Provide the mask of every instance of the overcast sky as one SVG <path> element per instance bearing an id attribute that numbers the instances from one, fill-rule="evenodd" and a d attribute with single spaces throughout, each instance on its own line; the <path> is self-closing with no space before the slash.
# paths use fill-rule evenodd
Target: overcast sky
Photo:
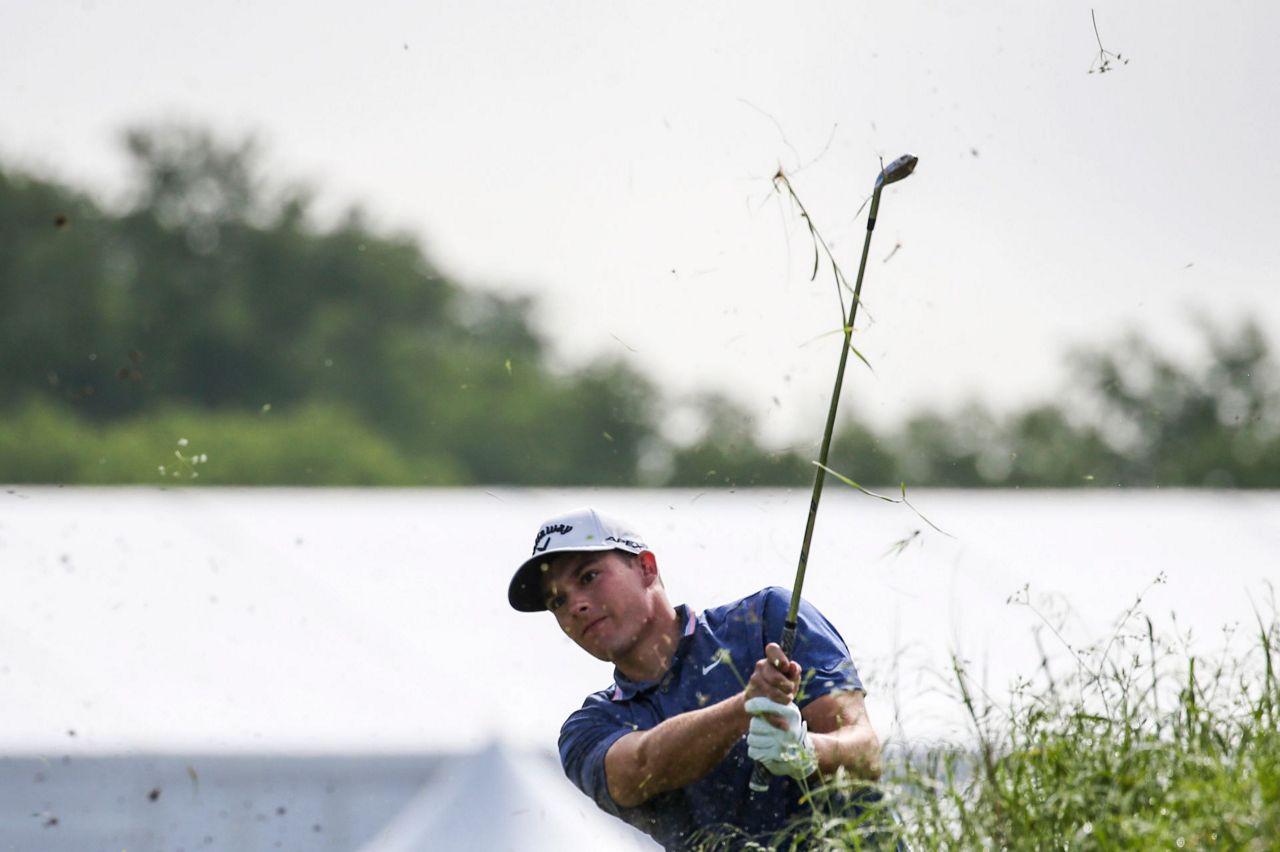
<path id="1" fill-rule="evenodd" d="M 829 278 L 808 282 L 811 248 L 797 211 L 772 192 L 771 176 L 782 167 L 852 279 L 864 231 L 857 213 L 884 158 L 918 154 L 917 174 L 886 192 L 871 254 L 856 344 L 876 368 L 854 374 L 842 409 L 886 424 L 918 406 L 949 407 L 974 394 L 1004 408 L 1047 397 L 1063 388 L 1062 354 L 1072 345 L 1101 346 L 1134 327 L 1190 360 L 1199 355 L 1194 320 L 1258 317 L 1279 343 L 1280 193 L 1280 51 L 1274 50 L 1280 7 L 1272 3 L 1111 2 L 821 3 L 367 2 L 206 2 L 0 2 L 0 159 L 111 195 L 123 184 L 118 132 L 130 124 L 178 117 L 232 136 L 253 132 L 263 139 L 273 175 L 315 183 L 328 212 L 359 201 L 381 226 L 417 233 L 435 261 L 468 284 L 537 296 L 539 319 L 568 365 L 605 354 L 626 357 L 675 394 L 710 388 L 724 389 L 760 413 L 769 435 L 817 439 L 838 352 L 839 307 Z M 1091 7 L 1105 48 L 1130 60 L 1100 75 Z"/>

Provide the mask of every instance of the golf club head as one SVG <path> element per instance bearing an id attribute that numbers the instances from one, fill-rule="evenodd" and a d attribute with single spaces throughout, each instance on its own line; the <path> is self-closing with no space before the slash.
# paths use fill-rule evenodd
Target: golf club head
<path id="1" fill-rule="evenodd" d="M 902 180 L 911 174 L 918 162 L 918 157 L 906 153 L 883 168 L 876 181 L 877 188 Z"/>

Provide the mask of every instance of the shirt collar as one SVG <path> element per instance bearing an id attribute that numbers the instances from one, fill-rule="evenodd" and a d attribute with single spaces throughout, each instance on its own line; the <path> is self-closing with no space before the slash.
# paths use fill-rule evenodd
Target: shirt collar
<path id="1" fill-rule="evenodd" d="M 620 701 L 629 700 L 639 694 L 652 689 L 660 683 L 660 679 L 653 681 L 632 681 L 615 668 L 614 673 L 614 689 L 611 697 L 611 701 Z M 677 622 L 684 622 L 682 637 L 668 669 L 669 672 L 686 650 L 690 637 L 694 634 L 697 623 L 697 613 L 692 608 L 682 604 L 676 607 Z"/>

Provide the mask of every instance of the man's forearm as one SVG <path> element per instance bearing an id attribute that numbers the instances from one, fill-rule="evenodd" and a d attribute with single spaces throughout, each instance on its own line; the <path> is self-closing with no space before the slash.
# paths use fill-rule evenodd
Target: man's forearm
<path id="1" fill-rule="evenodd" d="M 866 712 L 863 692 L 859 690 L 833 692 L 816 699 L 805 708 L 804 714 L 814 746 L 820 772 L 831 775 L 842 766 L 856 777 L 868 780 L 878 780 L 881 771 L 880 743 Z"/>
<path id="2" fill-rule="evenodd" d="M 743 696 L 737 694 L 716 704 L 669 718 L 653 728 L 625 736 L 612 746 L 606 756 L 606 777 L 610 793 L 618 804 L 627 807 L 638 805 L 658 794 L 682 787 L 703 777 L 722 761 L 732 748 L 746 733 L 750 718 L 743 709 Z"/>
<path id="3" fill-rule="evenodd" d="M 824 734 L 810 733 L 816 753 L 819 771 L 825 775 L 834 774 L 838 768 L 843 767 L 855 777 L 866 780 L 877 780 L 881 773 L 879 740 L 874 731 L 868 726 L 841 728 L 833 732 Z"/>

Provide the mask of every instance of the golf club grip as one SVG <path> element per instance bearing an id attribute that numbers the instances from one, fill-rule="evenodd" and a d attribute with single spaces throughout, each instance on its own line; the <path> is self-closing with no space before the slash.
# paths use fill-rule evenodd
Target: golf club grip
<path id="1" fill-rule="evenodd" d="M 754 792 L 764 792 L 768 790 L 771 780 L 771 774 L 761 763 L 756 762 L 753 769 L 753 773 L 749 783 L 749 789 Z M 788 622 L 784 624 L 784 629 L 779 644 L 784 652 L 789 658 L 794 646 L 796 631 L 796 624 Z"/>

